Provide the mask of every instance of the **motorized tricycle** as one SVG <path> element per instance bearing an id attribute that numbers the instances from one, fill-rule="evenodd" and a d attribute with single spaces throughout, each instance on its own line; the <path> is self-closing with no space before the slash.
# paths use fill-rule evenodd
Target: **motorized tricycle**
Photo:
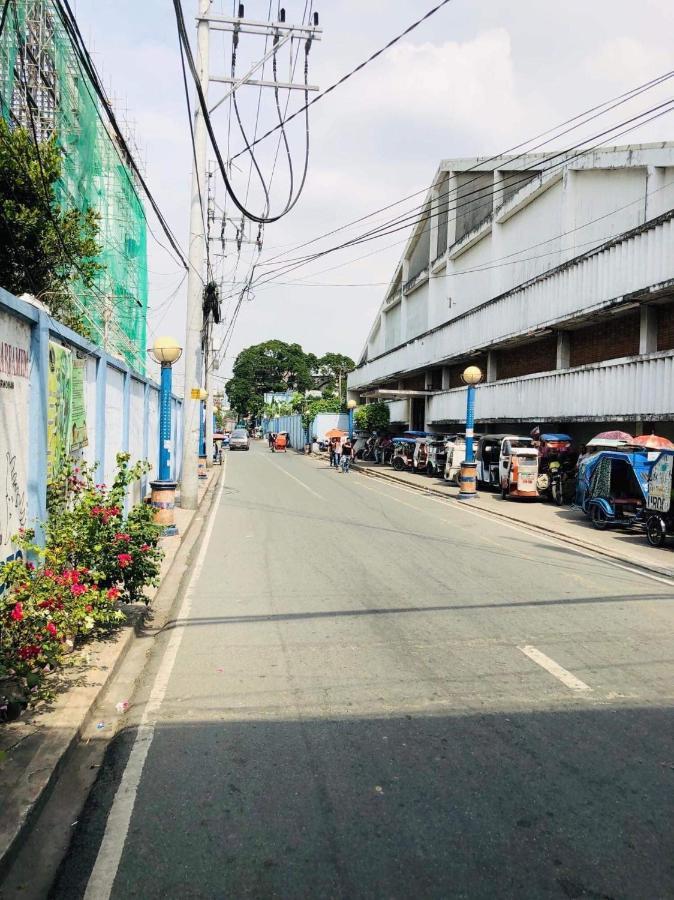
<path id="1" fill-rule="evenodd" d="M 442 436 L 428 442 L 426 468 L 426 474 L 430 477 L 444 477 L 446 467 L 448 452 L 448 445 L 451 439 L 450 436 Z"/>
<path id="2" fill-rule="evenodd" d="M 647 540 L 651 546 L 658 547 L 664 546 L 668 535 L 674 535 L 674 511 L 672 507 L 673 490 L 672 485 L 672 473 L 674 465 L 674 451 L 668 450 L 662 450 L 654 461 L 649 475 L 645 517 L 645 527 Z"/>
<path id="3" fill-rule="evenodd" d="M 537 484 L 539 456 L 536 446 L 518 446 L 519 440 L 506 438 L 502 442 L 499 463 L 499 481 L 502 500 L 510 497 L 526 499 L 537 499 L 539 495 Z"/>
<path id="4" fill-rule="evenodd" d="M 560 505 L 572 501 L 575 491 L 575 471 L 578 454 L 573 448 L 572 439 L 569 435 L 558 433 L 545 433 L 538 438 L 539 470 L 537 485 L 540 495 Z"/>
<path id="5" fill-rule="evenodd" d="M 402 471 L 408 468 L 413 468 L 414 458 L 414 454 L 416 447 L 416 437 L 393 437 L 392 442 L 393 448 L 391 462 L 392 467 L 397 471 Z"/>
<path id="6" fill-rule="evenodd" d="M 443 475 L 445 480 L 457 484 L 461 465 L 465 458 L 466 447 L 465 442 L 465 435 L 461 434 L 457 434 L 451 439 L 446 441 L 446 458 L 444 471 Z M 474 446 L 477 442 L 477 438 L 474 438 Z"/>
<path id="7" fill-rule="evenodd" d="M 579 465 L 576 501 L 590 518 L 594 527 L 601 530 L 614 525 L 629 527 L 643 523 L 648 493 L 648 482 L 653 463 L 646 450 L 629 452 L 613 451 L 600 451 L 582 460 Z"/>
<path id="8" fill-rule="evenodd" d="M 421 472 L 425 472 L 427 468 L 428 456 L 428 450 L 430 441 L 428 437 L 418 437 L 415 441 L 415 446 L 412 465 L 415 470 Z"/>
<path id="9" fill-rule="evenodd" d="M 496 489 L 500 487 L 500 463 L 502 446 L 505 439 L 509 440 L 511 448 L 534 447 L 533 438 L 509 434 L 488 434 L 480 437 L 477 441 L 475 456 L 477 466 L 476 473 L 477 482 L 479 486 Z"/>

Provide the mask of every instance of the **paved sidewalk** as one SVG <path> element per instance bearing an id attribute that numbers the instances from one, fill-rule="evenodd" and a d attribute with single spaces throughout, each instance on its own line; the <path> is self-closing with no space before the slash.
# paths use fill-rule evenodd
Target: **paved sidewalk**
<path id="1" fill-rule="evenodd" d="M 469 502 L 471 507 L 556 536 L 570 543 L 587 548 L 620 561 L 647 569 L 669 577 L 674 577 L 674 543 L 669 543 L 663 550 L 650 547 L 643 532 L 636 530 L 609 529 L 602 532 L 594 528 L 587 517 L 581 511 L 568 506 L 558 507 L 550 502 L 536 501 L 501 500 L 500 494 L 490 491 L 479 491 L 475 500 Z M 355 471 L 403 485 L 418 491 L 427 492 L 445 499 L 458 502 L 458 487 L 439 479 L 408 471 L 398 472 L 389 466 L 376 465 L 372 462 L 359 460 L 354 467 Z"/>
<path id="2" fill-rule="evenodd" d="M 149 605 L 137 604 L 126 607 L 127 622 L 116 634 L 87 644 L 76 655 L 79 662 L 72 669 L 63 671 L 63 682 L 70 685 L 67 691 L 59 694 L 54 703 L 28 712 L 17 720 L 0 726 L 0 795 L 2 799 L 2 817 L 0 823 L 0 876 L 6 871 L 33 815 L 38 812 L 58 777 L 69 751 L 85 733 L 91 732 L 94 739 L 111 740 L 125 713 L 111 709 L 99 731 L 96 725 L 97 704 L 141 631 L 145 638 L 162 626 L 164 603 L 170 606 L 172 598 L 154 603 L 170 574 L 170 580 L 174 579 L 177 556 L 189 532 L 190 544 L 194 538 L 189 528 L 199 511 L 176 508 L 176 519 L 179 535 L 161 541 L 165 554 L 161 567 L 159 588 L 148 589 Z M 199 508 L 208 490 L 216 484 L 220 469 L 214 466 L 209 472 L 209 478 L 199 485 Z"/>

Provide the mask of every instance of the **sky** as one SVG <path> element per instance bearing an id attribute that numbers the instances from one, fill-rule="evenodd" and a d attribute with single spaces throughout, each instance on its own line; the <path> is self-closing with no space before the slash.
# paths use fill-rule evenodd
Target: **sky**
<path id="1" fill-rule="evenodd" d="M 296 246 L 428 187 L 441 159 L 498 153 L 673 68 L 674 4 L 669 0 L 568 0 L 563 6 L 534 0 L 455 0 L 310 110 L 310 151 L 306 184 L 296 207 L 278 222 L 265 226 L 261 253 L 254 244 L 245 244 L 237 262 L 234 225 L 227 225 L 226 257 L 218 239 L 210 244 L 215 278 L 223 280 L 224 314 L 229 320 L 235 303 L 229 298 L 255 261 L 257 277 L 288 259 L 331 246 L 390 216 L 414 208 L 415 199 L 302 250 Z M 77 0 L 74 8 L 84 36 L 119 115 L 131 123 L 149 185 L 183 248 L 188 246 L 192 154 L 172 2 L 164 0 Z M 216 378 L 227 379 L 237 353 L 248 345 L 274 338 L 299 343 L 311 353 L 340 352 L 358 358 L 408 234 L 403 231 L 387 238 L 329 255 L 253 291 L 253 298 L 243 303 Z M 325 89 L 435 5 L 433 0 L 313 0 L 324 33 L 309 53 L 309 82 Z M 150 299 L 149 338 L 166 333 L 184 341 L 186 284 L 181 266 L 149 236 Z M 274 213 L 285 207 L 289 184 L 287 159 L 277 134 L 258 145 L 256 159 L 266 183 L 271 181 L 270 206 Z M 278 122 L 274 92 L 246 86 L 239 89 L 239 113 L 246 134 L 263 133 Z M 236 157 L 231 172 L 235 192 L 257 213 L 264 211 L 265 197 L 248 155 Z M 585 128 L 586 137 L 674 96 L 674 79 Z M 223 155 L 233 156 L 245 145 L 227 101 L 214 114 L 214 129 Z M 674 112 L 617 139 L 618 144 L 674 139 Z M 218 32 L 212 36 L 211 74 L 227 75 L 231 64 L 231 37 Z M 242 74 L 265 52 L 264 38 L 242 34 L 237 54 L 237 73 Z M 299 116 L 287 129 L 297 182 L 301 176 L 305 153 L 304 119 Z M 218 177 L 212 178 L 216 215 L 238 216 Z M 266 21 L 270 0 L 246 0 L 246 17 Z M 305 0 L 284 0 L 287 22 L 301 22 Z M 197 0 L 182 0 L 188 29 L 194 33 Z M 288 46 L 279 51 L 279 80 L 291 77 Z M 232 14 L 232 0 L 213 0 L 212 12 Z M 224 94 L 224 84 L 212 83 L 209 98 L 212 103 Z M 291 111 L 303 103 L 304 93 L 296 90 L 288 102 Z M 303 44 L 294 80 L 303 81 Z M 216 347 L 221 345 L 225 326 L 216 333 Z M 566 147 L 575 134 L 551 146 Z M 250 226 L 249 237 L 255 242 L 258 227 Z M 282 111 L 289 92 L 279 92 Z M 263 77 L 273 77 L 269 63 Z"/>

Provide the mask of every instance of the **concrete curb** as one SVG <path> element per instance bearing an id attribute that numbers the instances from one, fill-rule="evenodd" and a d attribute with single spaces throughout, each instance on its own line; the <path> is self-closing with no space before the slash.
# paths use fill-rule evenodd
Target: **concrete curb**
<path id="1" fill-rule="evenodd" d="M 674 579 L 674 570 L 656 565 L 648 565 L 640 561 L 633 560 L 588 541 L 573 537 L 546 527 L 523 521 L 517 517 L 510 514 L 481 506 L 474 506 L 473 508 L 496 519 L 502 519 L 515 523 L 519 526 L 534 533 L 540 532 L 565 543 L 607 558 L 620 563 L 643 571 L 647 573 Z M 439 497 L 449 503 L 459 503 L 458 497 L 449 495 L 442 490 L 425 485 L 405 482 L 383 471 L 374 471 L 353 463 L 352 470 L 369 477 L 389 482 L 409 489 L 421 494 Z"/>
<path id="2" fill-rule="evenodd" d="M 18 732 L 15 744 L 7 748 L 10 755 L 0 769 L 0 794 L 3 798 L 0 826 L 0 880 L 5 877 L 75 748 L 88 728 L 93 726 L 93 719 L 99 701 L 119 671 L 139 635 L 148 635 L 161 629 L 177 600 L 190 557 L 215 498 L 221 472 L 213 477 L 183 536 L 173 559 L 164 573 L 161 584 L 148 607 L 139 605 L 130 608 L 131 623 L 113 639 L 92 644 L 90 665 L 86 670 L 84 686 L 75 683 L 79 673 L 72 673 L 73 687 L 60 697 L 49 711 L 38 718 L 34 730 L 21 736 Z M 112 730 L 104 736 L 108 740 L 115 736 Z M 149 628 L 145 627 L 151 616 L 154 620 Z"/>

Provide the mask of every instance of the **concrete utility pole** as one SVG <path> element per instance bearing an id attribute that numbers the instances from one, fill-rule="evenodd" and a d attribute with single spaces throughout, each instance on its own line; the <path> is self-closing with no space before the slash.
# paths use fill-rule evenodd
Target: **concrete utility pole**
<path id="1" fill-rule="evenodd" d="M 204 371 L 204 386 L 208 394 L 205 405 L 205 414 L 206 418 L 205 427 L 205 439 L 207 459 L 206 463 L 208 468 L 213 465 L 213 412 L 214 406 L 213 399 L 212 368 L 214 363 L 213 330 L 213 324 L 209 315 L 209 319 L 206 325 L 206 344 L 205 349 L 206 357 L 206 363 Z"/>
<path id="2" fill-rule="evenodd" d="M 200 400 L 192 395 L 192 390 L 201 388 L 203 379 L 202 350 L 203 311 L 203 282 L 205 251 L 205 237 L 203 215 L 200 199 L 200 188 L 205 191 L 207 167 L 207 133 L 205 121 L 198 102 L 194 116 L 195 160 L 193 164 L 190 224 L 189 260 L 187 301 L 185 356 L 184 419 L 181 488 L 181 507 L 196 510 L 198 499 L 198 469 Z M 209 24 L 206 19 L 212 0 L 198 0 L 198 41 L 196 62 L 202 92 L 208 97 L 209 75 Z"/>

